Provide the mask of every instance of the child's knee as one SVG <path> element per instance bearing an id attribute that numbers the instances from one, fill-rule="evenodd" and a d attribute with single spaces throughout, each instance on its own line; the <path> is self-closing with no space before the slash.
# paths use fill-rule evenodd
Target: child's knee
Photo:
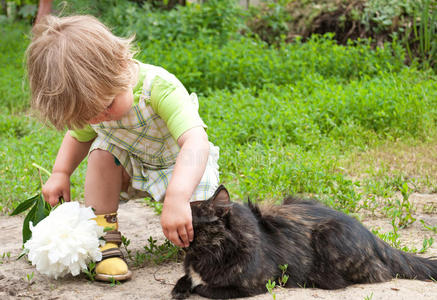
<path id="1" fill-rule="evenodd" d="M 120 161 L 110 152 L 105 150 L 99 149 L 95 149 L 89 154 L 88 163 L 90 166 L 90 161 L 92 165 L 94 165 L 103 170 L 112 169 L 116 169 L 120 168 L 123 169 L 123 176 L 124 178 L 126 172 L 122 166 L 121 165 Z"/>
<path id="2" fill-rule="evenodd" d="M 111 173 L 114 172 L 121 175 L 122 191 L 127 190 L 131 180 L 130 176 L 126 170 L 121 164 L 119 160 L 111 152 L 101 149 L 96 149 L 91 151 L 89 155 L 88 162 L 88 168 L 95 169 L 105 173 L 107 172 Z"/>
<path id="3" fill-rule="evenodd" d="M 105 150 L 99 149 L 94 149 L 89 155 L 89 160 L 92 160 L 93 162 L 107 164 L 111 163 L 109 164 L 116 166 L 120 164 L 119 162 L 111 152 Z"/>
<path id="4" fill-rule="evenodd" d="M 104 160 L 112 159 L 113 161 L 113 157 L 114 157 L 112 153 L 108 151 L 101 149 L 95 149 L 90 152 L 89 157 L 93 159 Z"/>

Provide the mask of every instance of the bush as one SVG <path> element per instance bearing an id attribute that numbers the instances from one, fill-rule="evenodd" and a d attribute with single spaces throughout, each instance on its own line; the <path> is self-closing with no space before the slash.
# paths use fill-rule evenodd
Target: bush
<path id="1" fill-rule="evenodd" d="M 188 41 L 205 37 L 211 37 L 216 43 L 223 44 L 229 39 L 237 35 L 240 29 L 243 25 L 244 19 L 242 18 L 243 12 L 236 4 L 234 0 L 211 0 L 201 5 L 196 5 L 178 6 L 170 11 L 153 9 L 151 5 L 146 2 L 141 6 L 127 1 L 109 0 L 105 0 L 109 8 L 100 10 L 104 11 L 103 19 L 114 28 L 117 34 L 126 36 L 127 35 L 136 34 L 137 40 L 146 43 L 153 43 L 157 41 L 164 41 L 168 43 L 176 40 L 183 41 Z"/>
<path id="2" fill-rule="evenodd" d="M 394 40 L 403 40 L 403 46 L 407 48 L 409 59 L 407 63 L 418 60 L 422 66 L 426 68 L 430 67 L 436 70 L 437 50 L 437 40 L 435 36 L 437 29 L 437 11 L 436 2 L 431 0 L 420 0 L 416 1 L 408 0 L 319 0 L 315 1 L 301 0 L 291 1 L 279 0 L 273 2 L 267 1 L 258 8 L 253 8 L 248 21 L 248 25 L 251 31 L 269 44 L 275 44 L 284 40 L 291 42 L 297 37 L 308 38 L 314 34 L 334 33 L 335 38 L 339 43 L 346 44 L 350 39 L 354 40 L 366 38 L 371 38 L 373 46 L 383 47 L 384 42 L 390 42 Z"/>
<path id="3" fill-rule="evenodd" d="M 150 44 L 139 42 L 139 48 L 143 49 L 137 57 L 142 61 L 163 66 L 180 78 L 187 87 L 197 92 L 208 93 L 217 89 L 228 89 L 232 90 L 241 86 L 262 88 L 265 84 L 275 84 L 282 85 L 295 82 L 309 74 L 317 73 L 325 77 L 332 77 L 339 81 L 347 81 L 365 76 L 373 76 L 382 71 L 399 72 L 403 67 L 402 49 L 396 44 L 386 44 L 384 49 L 379 48 L 372 50 L 368 41 L 362 41 L 345 46 L 337 45 L 330 34 L 325 36 L 314 36 L 305 43 L 298 41 L 292 44 L 283 43 L 277 48 L 270 47 L 264 42 L 249 38 L 242 38 L 238 40 L 232 40 L 222 46 L 216 44 L 209 38 L 198 39 L 190 42 L 182 42 L 178 41 L 171 43 L 160 41 Z"/>
<path id="4" fill-rule="evenodd" d="M 253 88 L 241 88 L 234 91 L 218 91 L 201 101 L 202 116 L 210 127 L 209 136 L 223 145 L 243 145 L 256 142 L 267 145 L 285 145 L 293 144 L 305 149 L 316 149 L 328 142 L 346 140 L 348 145 L 359 144 L 374 132 L 382 138 L 407 136 L 424 137 L 434 131 L 437 120 L 437 92 L 433 77 L 423 79 L 416 70 L 405 69 L 398 74 L 382 73 L 375 77 L 357 81 L 352 81 L 348 84 L 338 83 L 331 79 L 327 79 L 317 74 L 308 74 L 296 82 L 281 86 L 270 84 L 259 89 Z"/>
<path id="5" fill-rule="evenodd" d="M 8 0 L 4 1 L 1 1 L 0 14 L 0 18 L 6 15 L 9 20 L 12 21 L 18 18 L 26 20 L 30 23 L 31 20 L 33 20 L 37 12 L 37 8 L 38 0 Z"/>

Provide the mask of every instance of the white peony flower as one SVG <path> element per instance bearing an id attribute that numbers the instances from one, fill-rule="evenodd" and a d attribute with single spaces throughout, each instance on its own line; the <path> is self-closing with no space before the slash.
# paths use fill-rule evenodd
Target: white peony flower
<path id="1" fill-rule="evenodd" d="M 101 243 L 100 238 L 104 233 L 103 227 L 97 225 L 96 221 L 91 219 L 96 217 L 91 208 L 80 207 L 79 202 L 65 202 L 52 211 L 49 216 L 39 222 L 36 226 L 30 225 L 32 236 L 24 245 L 25 250 L 28 254 L 28 258 L 40 273 L 47 275 L 56 279 L 70 273 L 74 276 L 78 275 L 80 271 L 86 269 L 89 262 L 94 261 L 99 261 L 103 258 L 99 247 Z"/>

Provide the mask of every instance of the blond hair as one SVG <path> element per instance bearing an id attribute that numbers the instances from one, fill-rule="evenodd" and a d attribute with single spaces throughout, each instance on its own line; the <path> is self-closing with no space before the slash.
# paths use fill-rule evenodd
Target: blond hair
<path id="1" fill-rule="evenodd" d="M 28 76 L 30 85 L 32 107 L 37 110 L 43 119 L 53 124 L 57 130 L 61 130 L 65 128 L 82 128 L 94 117 L 104 110 L 118 93 L 127 90 L 132 83 L 133 77 L 133 58 L 134 52 L 132 46 L 133 37 L 127 38 L 121 38 L 113 35 L 107 27 L 94 17 L 86 15 L 62 17 L 47 16 L 35 25 L 32 31 L 32 40 L 26 52 Z"/>

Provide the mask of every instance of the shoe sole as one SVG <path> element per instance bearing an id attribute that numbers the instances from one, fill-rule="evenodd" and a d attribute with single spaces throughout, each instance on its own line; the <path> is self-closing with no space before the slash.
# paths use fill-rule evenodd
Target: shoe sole
<path id="1" fill-rule="evenodd" d="M 133 272 L 129 271 L 125 274 L 114 275 L 100 274 L 96 274 L 95 279 L 99 281 L 109 282 L 118 281 L 123 281 L 131 279 L 132 275 L 132 273 Z"/>

